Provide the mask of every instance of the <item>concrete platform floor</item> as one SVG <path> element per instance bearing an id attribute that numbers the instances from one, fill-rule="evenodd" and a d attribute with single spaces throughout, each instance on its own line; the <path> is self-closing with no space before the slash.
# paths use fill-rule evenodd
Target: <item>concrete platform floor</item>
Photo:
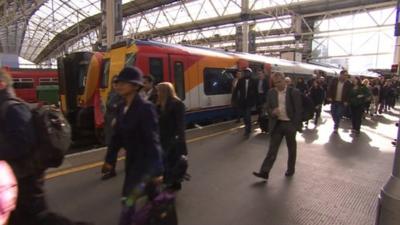
<path id="1" fill-rule="evenodd" d="M 269 136 L 256 130 L 248 141 L 242 138 L 243 129 L 232 129 L 225 134 L 195 141 L 189 144 L 191 181 L 184 183 L 182 191 L 177 196 L 177 206 L 180 225 L 374 225 L 378 194 L 390 176 L 393 162 L 394 147 L 390 144 L 397 135 L 397 129 L 395 125 L 399 118 L 399 110 L 392 113 L 365 120 L 360 137 L 352 137 L 350 133 L 350 121 L 344 121 L 338 135 L 331 135 L 333 125 L 330 115 L 324 112 L 321 125 L 316 128 L 310 122 L 309 129 L 298 135 L 298 157 L 295 177 L 285 178 L 287 154 L 285 142 L 282 144 L 277 160 L 271 172 L 269 182 L 262 182 L 251 175 L 252 171 L 258 170 L 267 152 Z M 99 225 L 112 225 L 117 224 L 120 207 L 119 203 L 123 174 L 122 169 L 123 163 L 119 162 L 118 177 L 105 181 L 100 181 L 100 167 L 57 177 L 47 180 L 48 201 L 52 209 L 74 219 L 92 221 Z M 208 133 L 205 127 L 203 132 Z"/>

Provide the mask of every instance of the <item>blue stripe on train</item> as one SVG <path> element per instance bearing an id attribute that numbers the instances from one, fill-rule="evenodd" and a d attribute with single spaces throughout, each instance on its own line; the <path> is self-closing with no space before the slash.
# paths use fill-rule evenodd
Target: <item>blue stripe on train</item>
<path id="1" fill-rule="evenodd" d="M 212 122 L 216 120 L 230 119 L 234 118 L 236 114 L 235 110 L 231 107 L 226 107 L 220 108 L 222 107 L 218 108 L 214 108 L 205 110 L 187 112 L 185 116 L 186 124 L 198 123 L 205 122 Z"/>

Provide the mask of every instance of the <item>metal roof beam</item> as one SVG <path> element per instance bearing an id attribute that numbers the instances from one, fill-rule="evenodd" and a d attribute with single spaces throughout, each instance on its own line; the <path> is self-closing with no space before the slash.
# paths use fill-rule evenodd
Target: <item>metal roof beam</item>
<path id="1" fill-rule="evenodd" d="M 35 63 L 39 63 L 44 60 L 56 49 L 60 49 L 60 47 L 71 40 L 84 36 L 90 31 L 97 28 L 101 25 L 102 15 L 100 13 L 93 16 L 87 18 L 72 26 L 60 33 L 56 35 L 53 39 L 39 55 L 33 60 Z M 122 6 L 123 14 L 123 18 L 131 15 L 140 13 L 144 11 L 150 10 L 154 8 L 173 3 L 180 0 L 166 0 L 162 1 L 156 0 L 137 0 L 126 3 Z M 84 28 L 82 31 L 82 27 Z"/>
<path id="2" fill-rule="evenodd" d="M 357 9 L 365 7 L 372 8 L 382 8 L 396 5 L 396 1 L 392 0 L 337 0 L 335 1 L 329 0 L 323 1 L 314 1 L 302 3 L 296 3 L 288 5 L 250 11 L 248 17 L 244 18 L 240 13 L 207 19 L 170 26 L 135 34 L 136 38 L 150 38 L 163 36 L 215 26 L 219 26 L 232 23 L 239 23 L 245 20 L 249 21 L 267 18 L 276 17 L 287 15 L 305 15 L 308 17 L 320 17 L 329 12 L 332 14 L 337 14 L 350 13 Z M 98 14 L 83 21 L 61 33 L 54 38 L 38 56 L 33 62 L 39 63 L 44 60 L 61 45 L 74 37 L 78 35 L 76 27 L 83 24 L 88 24 L 87 32 L 96 28 L 100 25 L 101 15 Z M 124 17 L 139 13 L 152 8 L 176 2 L 177 0 L 164 1 L 161 3 L 158 1 L 137 0 L 123 5 L 123 15 Z M 81 35 L 86 35 L 86 33 L 81 33 Z"/>

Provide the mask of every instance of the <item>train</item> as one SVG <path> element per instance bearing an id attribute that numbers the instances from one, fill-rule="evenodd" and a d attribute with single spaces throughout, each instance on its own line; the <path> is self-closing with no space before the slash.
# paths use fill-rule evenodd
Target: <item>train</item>
<path id="1" fill-rule="evenodd" d="M 45 102 L 49 99 L 55 99 L 58 103 L 58 75 L 56 69 L 39 69 L 33 68 L 27 69 L 4 67 L 3 70 L 10 74 L 13 80 L 13 86 L 15 90 L 17 97 L 22 99 L 29 103 Z M 53 92 L 43 96 L 38 96 L 38 88 L 52 86 L 57 87 Z"/>
<path id="2" fill-rule="evenodd" d="M 234 71 L 248 67 L 254 71 L 261 70 L 268 75 L 276 71 L 283 72 L 287 76 L 294 78 L 301 77 L 306 80 L 311 79 L 316 71 L 322 72 L 329 78 L 338 76 L 340 69 L 304 63 L 291 61 L 252 54 L 205 48 L 201 47 L 166 43 L 150 40 L 126 40 L 114 44 L 105 52 L 76 52 L 58 58 L 58 70 L 60 86 L 60 96 L 61 108 L 77 131 L 91 133 L 101 133 L 103 123 L 102 119 L 107 98 L 111 90 L 112 79 L 126 66 L 137 66 L 147 75 L 152 74 L 156 83 L 166 81 L 173 83 L 177 93 L 186 106 L 186 123 L 191 124 L 232 118 L 235 113 L 231 106 L 231 91 Z"/>

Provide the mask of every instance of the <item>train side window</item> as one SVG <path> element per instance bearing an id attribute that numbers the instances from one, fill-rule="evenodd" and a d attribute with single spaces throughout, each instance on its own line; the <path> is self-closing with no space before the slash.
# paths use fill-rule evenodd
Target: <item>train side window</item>
<path id="1" fill-rule="evenodd" d="M 13 85 L 14 89 L 30 89 L 34 88 L 34 83 L 33 79 L 29 79 L 25 78 L 24 79 L 16 80 L 15 79 Z"/>
<path id="2" fill-rule="evenodd" d="M 159 83 L 163 81 L 163 63 L 162 58 L 149 58 L 149 64 L 150 70 L 149 68 L 150 73 L 154 78 L 154 84 L 155 84 Z"/>
<path id="3" fill-rule="evenodd" d="M 174 73 L 175 87 L 178 97 L 182 100 L 186 99 L 185 98 L 185 92 L 184 73 L 184 66 L 182 62 L 175 62 L 174 67 Z"/>
<path id="4" fill-rule="evenodd" d="M 109 79 L 110 63 L 110 59 L 104 59 L 103 70 L 102 69 L 101 85 L 100 83 L 101 88 L 106 88 L 108 87 Z"/>
<path id="5" fill-rule="evenodd" d="M 58 79 L 54 78 L 40 78 L 39 81 L 39 85 L 58 85 Z"/>
<path id="6" fill-rule="evenodd" d="M 133 53 L 128 53 L 130 54 L 126 54 L 125 59 L 125 66 L 133 66 L 136 60 L 136 55 Z"/>
<path id="7" fill-rule="evenodd" d="M 227 72 L 225 69 L 221 68 L 206 68 L 204 71 L 204 91 L 206 95 L 213 95 L 230 94 L 231 92 L 233 77 L 232 73 Z"/>
<path id="8" fill-rule="evenodd" d="M 82 65 L 78 65 L 80 66 L 78 79 L 79 79 L 78 81 L 78 85 L 79 89 L 81 89 L 82 94 L 83 92 L 83 91 L 86 85 L 86 80 L 88 65 L 86 64 L 80 64 Z"/>

